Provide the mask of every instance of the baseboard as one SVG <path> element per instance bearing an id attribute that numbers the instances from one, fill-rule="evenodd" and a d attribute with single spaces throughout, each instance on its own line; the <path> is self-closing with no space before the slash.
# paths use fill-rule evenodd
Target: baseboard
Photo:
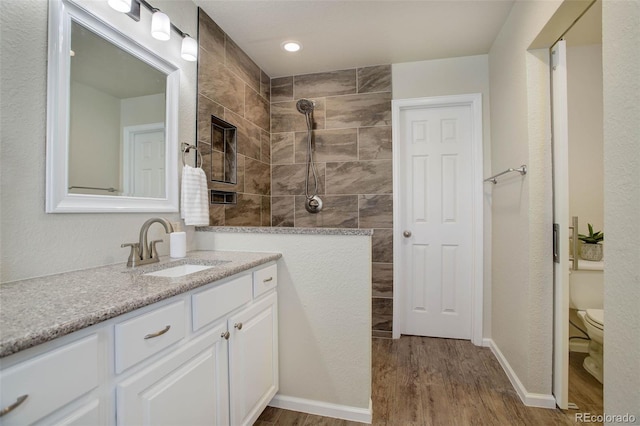
<path id="1" fill-rule="evenodd" d="M 482 347 L 491 347 L 492 339 L 488 338 L 483 338 L 482 341 Z"/>
<path id="2" fill-rule="evenodd" d="M 269 406 L 312 414 L 327 417 L 335 418 L 369 424 L 372 422 L 372 400 L 369 401 L 369 409 L 342 405 L 288 396 L 278 394 L 270 401 Z"/>
<path id="3" fill-rule="evenodd" d="M 496 357 L 509 379 L 521 400 L 526 406 L 553 409 L 555 409 L 556 403 L 554 396 L 550 394 L 541 394 L 528 392 L 498 347 L 492 339 L 487 339 L 491 350 Z"/>

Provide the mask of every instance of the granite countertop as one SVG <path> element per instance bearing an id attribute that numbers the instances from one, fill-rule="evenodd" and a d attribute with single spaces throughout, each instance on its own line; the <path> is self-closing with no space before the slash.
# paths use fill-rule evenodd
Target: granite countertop
<path id="1" fill-rule="evenodd" d="M 205 232 L 226 232 L 230 233 L 281 234 L 304 235 L 345 235 L 368 236 L 373 235 L 373 229 L 343 228 L 315 228 L 293 227 L 236 227 L 214 226 L 207 226 L 205 227 L 196 227 L 196 231 Z"/>
<path id="2" fill-rule="evenodd" d="M 280 258 L 280 253 L 263 253 L 208 251 L 195 251 L 188 253 L 185 259 L 161 258 L 160 262 L 135 268 L 127 268 L 125 264 L 111 265 L 1 284 L 0 289 L 0 358 L 54 339 L 134 310 Z M 142 274 L 186 263 L 212 265 L 216 267 L 177 278 L 146 276 Z"/>

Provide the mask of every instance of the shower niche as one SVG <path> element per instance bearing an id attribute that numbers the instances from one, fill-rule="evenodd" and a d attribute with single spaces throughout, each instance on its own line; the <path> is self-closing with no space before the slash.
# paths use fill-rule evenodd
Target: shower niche
<path id="1" fill-rule="evenodd" d="M 237 127 L 213 115 L 211 115 L 211 145 L 210 164 L 209 179 L 212 181 L 233 184 L 237 183 Z"/>

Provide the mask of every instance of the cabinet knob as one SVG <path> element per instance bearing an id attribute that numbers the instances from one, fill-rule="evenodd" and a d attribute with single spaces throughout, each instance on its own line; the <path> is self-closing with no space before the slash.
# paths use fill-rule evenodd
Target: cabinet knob
<path id="1" fill-rule="evenodd" d="M 25 394 L 26 395 L 19 396 L 16 401 L 12 404 L 0 410 L 0 417 L 1 417 L 11 412 L 18 407 L 27 399 L 29 395 Z"/>
<path id="2" fill-rule="evenodd" d="M 225 340 L 229 340 L 230 336 L 230 335 L 229 331 L 225 331 L 225 332 L 221 334 L 221 338 L 224 338 Z"/>
<path id="3" fill-rule="evenodd" d="M 234 324 L 234 328 L 238 329 L 236 330 L 241 330 L 243 326 L 243 325 L 241 322 L 239 323 Z"/>

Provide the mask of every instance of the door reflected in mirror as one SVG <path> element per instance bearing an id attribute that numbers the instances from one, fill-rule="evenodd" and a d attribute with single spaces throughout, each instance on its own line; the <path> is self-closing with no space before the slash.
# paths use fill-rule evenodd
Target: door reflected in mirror
<path id="1" fill-rule="evenodd" d="M 138 58 L 123 50 L 72 20 L 71 27 L 70 75 L 69 167 L 68 174 L 69 193 L 80 194 L 161 198 L 165 196 L 165 155 L 166 75 Z"/>

